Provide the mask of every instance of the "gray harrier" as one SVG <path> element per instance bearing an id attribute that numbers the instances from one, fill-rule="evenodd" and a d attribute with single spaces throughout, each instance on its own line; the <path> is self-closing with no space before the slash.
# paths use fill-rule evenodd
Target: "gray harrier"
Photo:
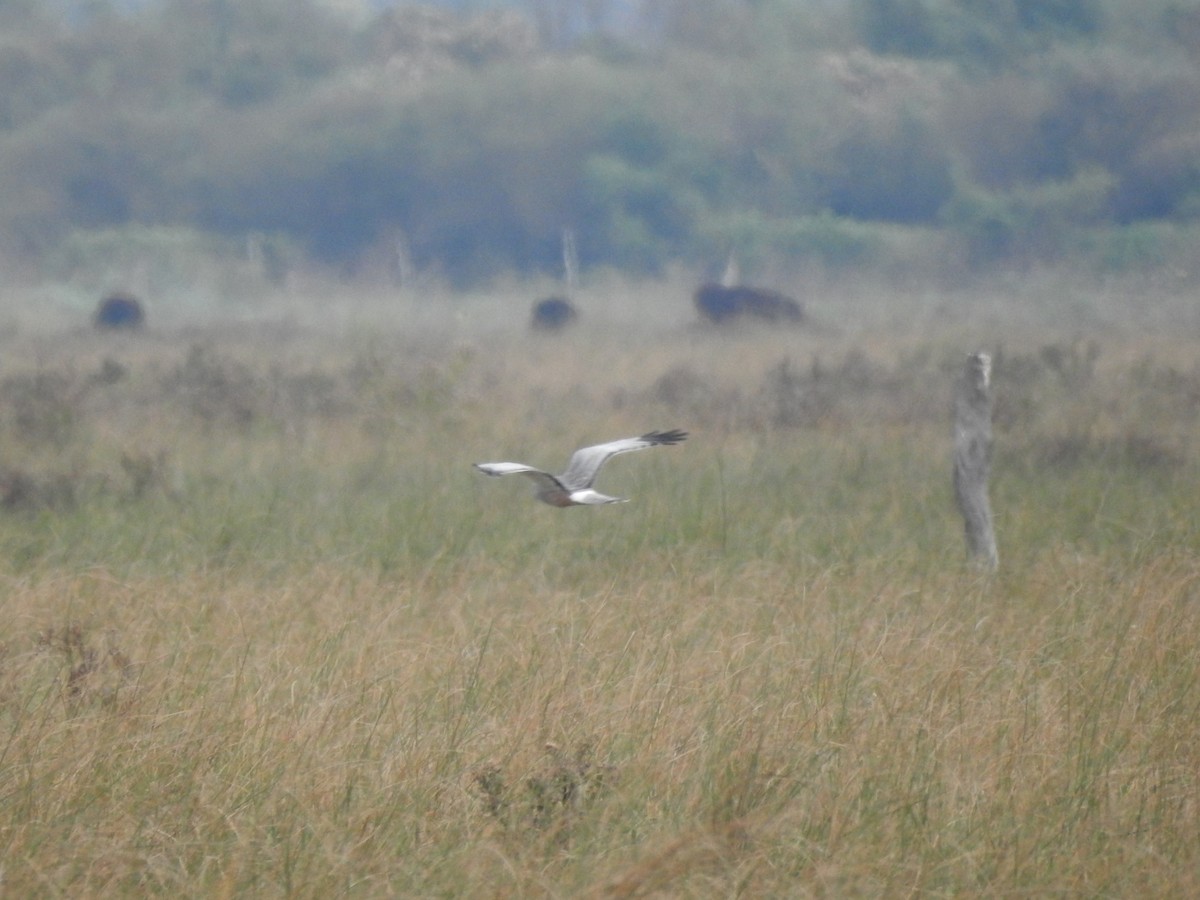
<path id="1" fill-rule="evenodd" d="M 493 476 L 523 474 L 535 482 L 537 499 L 557 507 L 627 502 L 624 498 L 608 496 L 594 490 L 593 485 L 599 471 L 607 460 L 618 454 L 660 445 L 674 445 L 684 440 L 688 432 L 677 430 L 662 432 L 651 432 L 639 437 L 628 438 L 579 449 L 572 456 L 564 473 L 557 476 L 524 464 L 510 462 L 476 463 L 475 467 L 486 474 Z"/>

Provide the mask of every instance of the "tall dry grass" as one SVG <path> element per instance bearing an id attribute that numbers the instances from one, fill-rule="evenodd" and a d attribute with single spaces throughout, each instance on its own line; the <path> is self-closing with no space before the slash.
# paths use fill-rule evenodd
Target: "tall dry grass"
<path id="1" fill-rule="evenodd" d="M 427 342 L 399 334 L 198 331 L 101 340 L 82 333 L 27 341 L 0 360 L 0 861 L 0 882 L 11 896 L 800 896 L 985 894 L 1191 896 L 1200 891 L 1200 723 L 1199 373 L 1186 334 L 1150 347 L 1136 334 L 998 339 L 994 501 L 1003 568 L 991 578 L 969 569 L 950 490 L 949 398 L 964 352 L 958 336 L 739 332 L 728 336 L 665 324 L 633 336 L 587 323 L 561 340 L 528 340 L 515 329 Z M 577 444 L 660 427 L 688 427 L 688 443 L 613 461 L 601 485 L 632 503 L 564 512 L 533 503 L 526 484 L 481 479 L 469 463 L 506 457 L 556 467 Z"/>

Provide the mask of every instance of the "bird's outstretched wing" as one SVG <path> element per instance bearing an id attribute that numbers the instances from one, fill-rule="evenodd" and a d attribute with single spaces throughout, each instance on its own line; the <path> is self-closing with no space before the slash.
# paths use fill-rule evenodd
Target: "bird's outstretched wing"
<path id="1" fill-rule="evenodd" d="M 558 479 L 562 486 L 571 492 L 592 487 L 598 472 L 607 460 L 618 454 L 660 445 L 672 445 L 684 441 L 688 432 L 677 430 L 663 432 L 651 432 L 639 437 L 622 439 L 579 449 L 572 456 L 565 471 Z"/>
<path id="2" fill-rule="evenodd" d="M 475 467 L 484 473 L 491 476 L 500 476 L 512 474 L 522 474 L 536 482 L 540 490 L 564 490 L 563 484 L 551 474 L 527 465 L 510 462 L 494 462 L 492 463 L 474 463 Z"/>

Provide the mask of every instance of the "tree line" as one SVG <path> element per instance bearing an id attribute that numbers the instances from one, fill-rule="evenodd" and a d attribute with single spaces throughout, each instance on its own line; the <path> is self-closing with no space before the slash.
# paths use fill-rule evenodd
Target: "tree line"
<path id="1" fill-rule="evenodd" d="M 0 255 L 50 260 L 79 235 L 165 228 L 243 247 L 246 241 L 341 268 L 387 253 L 465 284 L 503 273 L 557 270 L 563 229 L 573 229 L 583 265 L 652 273 L 675 261 L 702 266 L 736 252 L 746 265 L 899 266 L 977 269 L 1068 260 L 1113 271 L 1161 264 L 1188 252 L 1200 190 L 1200 5 L 1182 0 L 1009 0 L 989 4 L 963 0 L 693 0 L 655 3 L 585 0 L 362 6 L 354 16 L 319 0 L 162 0 L 133 4 L 0 1 L 0 187 Z"/>

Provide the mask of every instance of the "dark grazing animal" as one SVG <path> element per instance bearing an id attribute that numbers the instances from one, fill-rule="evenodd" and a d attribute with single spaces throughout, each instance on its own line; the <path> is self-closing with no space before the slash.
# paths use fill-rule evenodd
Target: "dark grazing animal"
<path id="1" fill-rule="evenodd" d="M 102 300 L 94 315 L 93 324 L 97 329 L 108 330 L 137 330 L 145 325 L 145 314 L 141 303 L 130 295 L 116 292 Z"/>
<path id="2" fill-rule="evenodd" d="M 565 297 L 553 296 L 541 300 L 534 304 L 531 317 L 531 326 L 534 330 L 550 332 L 564 329 L 578 318 L 578 312 L 574 305 Z"/>
<path id="3" fill-rule="evenodd" d="M 746 286 L 726 286 L 715 283 L 705 283 L 697 289 L 694 296 L 694 303 L 701 316 L 715 324 L 725 324 L 744 318 L 752 318 L 769 322 L 782 322 L 799 323 L 805 319 L 803 307 L 796 301 L 779 292 Z"/>

